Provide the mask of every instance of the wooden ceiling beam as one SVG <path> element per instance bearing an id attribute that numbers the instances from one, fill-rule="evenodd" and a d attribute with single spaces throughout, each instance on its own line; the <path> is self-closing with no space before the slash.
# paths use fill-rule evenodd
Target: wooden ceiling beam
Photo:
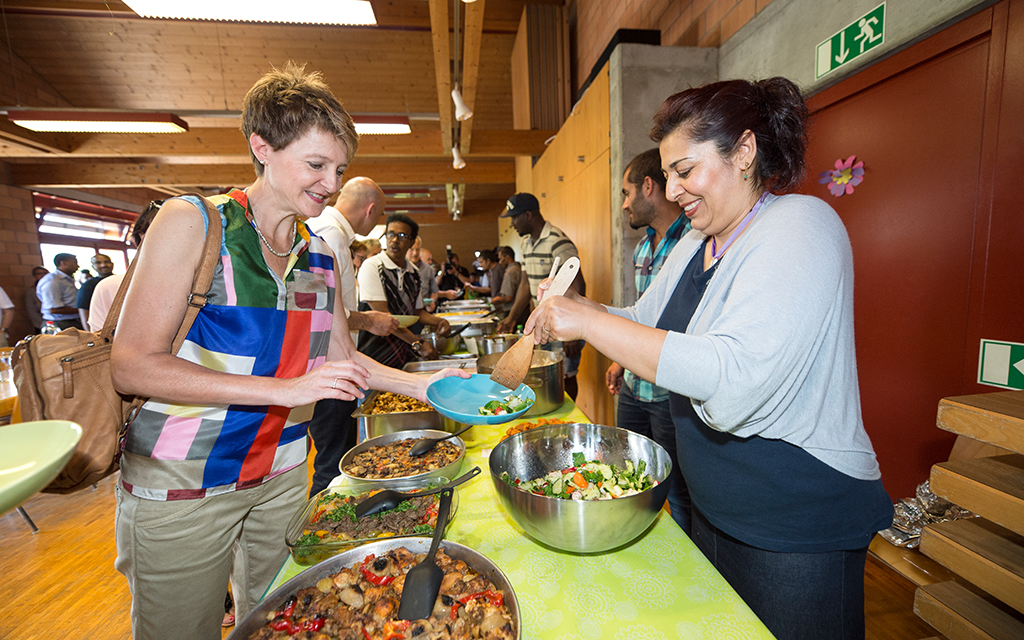
<path id="1" fill-rule="evenodd" d="M 236 128 L 198 128 L 182 134 L 39 134 L 8 124 L 22 131 L 9 133 L 0 119 L 0 140 L 19 146 L 0 150 L 0 157 L 15 158 L 38 158 L 38 151 L 71 158 L 160 158 L 170 162 L 195 161 L 208 163 L 212 160 L 202 160 L 203 156 L 218 157 L 225 162 L 239 164 L 249 161 L 247 145 L 241 133 Z M 549 130 L 476 130 L 472 153 L 465 154 L 467 158 L 508 157 L 520 155 L 540 156 L 546 148 L 545 141 L 557 133 Z M 441 155 L 443 151 L 441 132 L 436 129 L 395 136 L 372 135 L 362 136 L 356 159 L 398 157 L 424 157 Z M 13 133 L 19 134 L 20 139 L 13 139 Z"/>
<path id="2" fill-rule="evenodd" d="M 68 163 L 10 164 L 12 185 L 27 188 L 58 187 L 67 188 L 128 187 L 150 187 L 156 189 L 171 187 L 222 187 L 248 185 L 255 179 L 252 164 L 163 165 L 120 162 L 102 163 Z M 428 185 L 442 183 L 481 184 L 515 183 L 515 162 L 476 162 L 461 170 L 455 170 L 448 161 L 418 162 L 357 162 L 349 166 L 346 176 L 368 176 L 381 185 Z"/>
<path id="3" fill-rule="evenodd" d="M 442 149 L 446 155 L 451 155 L 453 121 L 453 106 L 451 98 L 451 66 L 448 0 L 429 0 L 429 6 L 434 63 L 442 142 Z"/>
<path id="4" fill-rule="evenodd" d="M 477 0 L 477 2 L 463 5 L 466 11 L 465 20 L 464 49 L 462 77 L 462 97 L 470 111 L 474 111 L 476 107 L 477 81 L 478 81 L 485 0 Z M 460 152 L 464 157 L 470 152 L 474 118 L 470 119 L 460 123 Z"/>

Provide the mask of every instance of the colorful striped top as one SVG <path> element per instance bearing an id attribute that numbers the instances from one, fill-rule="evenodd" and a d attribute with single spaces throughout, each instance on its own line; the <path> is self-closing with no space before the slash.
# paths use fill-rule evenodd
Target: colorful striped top
<path id="1" fill-rule="evenodd" d="M 177 356 L 213 370 L 235 374 L 290 378 L 299 376 L 325 362 L 332 327 L 335 290 L 333 254 L 327 245 L 300 222 L 284 282 L 266 265 L 244 192 L 236 190 L 210 199 L 219 209 L 224 232 L 220 259 L 208 297 Z M 121 462 L 124 489 L 141 498 L 155 500 L 194 499 L 256 486 L 303 463 L 307 455 L 306 434 L 314 405 L 299 407 L 222 405 L 212 406 L 184 405 L 151 398 L 129 428 Z M 206 212 L 198 199 L 184 197 L 198 207 L 206 219 Z"/>

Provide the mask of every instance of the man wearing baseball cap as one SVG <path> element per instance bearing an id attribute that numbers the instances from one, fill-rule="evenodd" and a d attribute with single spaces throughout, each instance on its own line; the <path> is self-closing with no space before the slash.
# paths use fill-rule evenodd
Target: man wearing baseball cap
<path id="1" fill-rule="evenodd" d="M 522 279 L 510 312 L 506 318 L 500 322 L 497 329 L 499 333 L 506 333 L 512 330 L 515 322 L 529 310 L 531 303 L 536 304 L 538 285 L 549 275 L 553 261 L 557 256 L 562 264 L 571 257 L 578 257 L 577 248 L 565 233 L 543 218 L 537 198 L 529 193 L 517 193 L 508 199 L 505 210 L 500 217 L 511 218 L 512 227 L 522 238 L 521 250 L 524 257 L 523 269 L 526 276 Z M 576 341 L 562 345 L 565 358 L 565 390 L 575 400 L 578 389 L 576 378 L 583 342 Z M 571 286 L 581 295 L 585 295 L 585 281 L 581 269 Z"/>

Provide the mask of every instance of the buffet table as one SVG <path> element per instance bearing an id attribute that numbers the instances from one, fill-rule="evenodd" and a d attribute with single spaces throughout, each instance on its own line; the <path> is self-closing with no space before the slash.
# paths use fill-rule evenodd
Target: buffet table
<path id="1" fill-rule="evenodd" d="M 493 488 L 488 468 L 488 455 L 512 424 L 474 427 L 463 436 L 467 449 L 463 472 L 479 464 L 482 474 L 458 488 L 459 509 L 445 537 L 479 551 L 499 566 L 513 585 L 521 612 L 521 639 L 624 639 L 715 638 L 757 639 L 773 637 L 664 510 L 649 530 L 632 544 L 606 554 L 578 555 L 554 550 L 530 539 L 505 513 Z M 567 398 L 562 408 L 542 417 L 589 423 L 589 419 Z M 306 568 L 288 559 L 266 593 L 270 593 Z M 515 422 L 536 421 L 532 417 Z"/>

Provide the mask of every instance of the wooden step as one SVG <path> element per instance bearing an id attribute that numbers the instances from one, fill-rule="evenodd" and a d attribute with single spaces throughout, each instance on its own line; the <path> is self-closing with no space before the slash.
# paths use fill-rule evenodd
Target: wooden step
<path id="1" fill-rule="evenodd" d="M 923 553 L 989 594 L 1020 612 L 1024 612 L 1024 537 L 1014 533 L 982 518 L 972 518 L 928 525 L 922 532 L 920 548 Z"/>
<path id="2" fill-rule="evenodd" d="M 942 399 L 939 404 L 937 418 L 937 426 L 941 429 L 956 433 L 1012 451 L 1024 454 L 1024 391 L 1010 391 L 950 397 Z"/>
<path id="3" fill-rule="evenodd" d="M 1014 454 L 993 457 L 952 461 L 933 465 L 930 476 L 930 487 L 932 492 L 999 525 L 1024 536 L 1024 456 Z"/>
<path id="4" fill-rule="evenodd" d="M 965 583 L 951 581 L 918 587 L 915 595 L 914 612 L 950 640 L 1019 640 L 1024 637 L 1024 616 L 1003 605 L 976 592 Z"/>

